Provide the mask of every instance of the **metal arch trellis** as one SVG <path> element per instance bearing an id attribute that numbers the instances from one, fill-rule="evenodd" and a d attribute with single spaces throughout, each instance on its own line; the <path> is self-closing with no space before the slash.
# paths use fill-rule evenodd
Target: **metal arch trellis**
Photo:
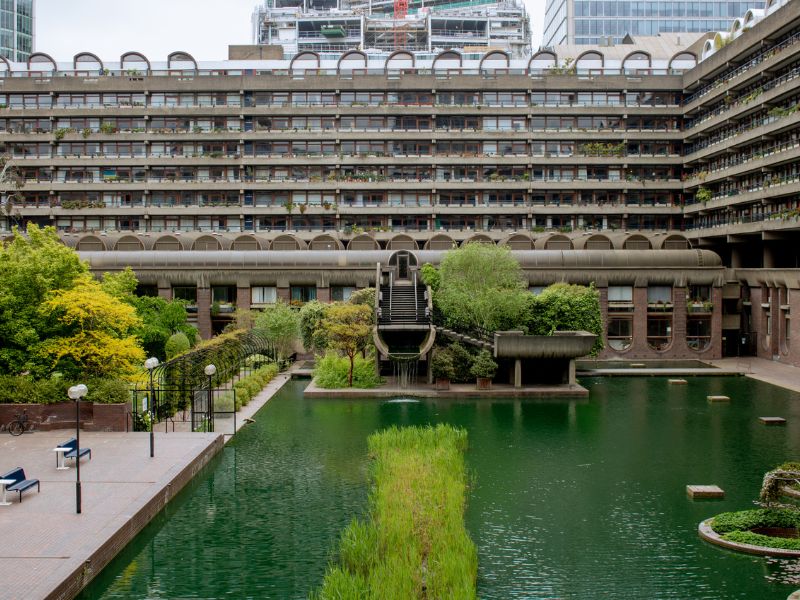
<path id="1" fill-rule="evenodd" d="M 147 425 L 141 418 L 141 399 L 153 395 L 152 409 L 156 422 L 165 422 L 165 430 L 171 419 L 174 429 L 174 417 L 179 410 L 185 415 L 190 410 L 192 430 L 196 430 L 213 418 L 213 410 L 206 400 L 213 394 L 217 395 L 227 390 L 234 394 L 233 384 L 238 378 L 246 376 L 263 362 L 278 360 L 273 342 L 264 333 L 252 330 L 221 336 L 211 343 L 159 364 L 152 372 L 154 390 L 150 391 L 150 382 L 139 384 L 133 389 L 133 430 L 147 430 Z M 205 373 L 205 367 L 212 363 L 216 368 L 216 373 L 210 379 Z M 264 357 L 263 361 L 257 357 Z"/>

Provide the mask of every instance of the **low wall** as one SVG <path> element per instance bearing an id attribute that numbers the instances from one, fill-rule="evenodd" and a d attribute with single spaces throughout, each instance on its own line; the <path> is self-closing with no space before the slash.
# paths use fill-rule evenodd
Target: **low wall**
<path id="1" fill-rule="evenodd" d="M 75 428 L 76 411 L 74 402 L 62 402 L 51 404 L 0 404 L 0 423 L 7 424 L 14 419 L 16 415 L 26 409 L 29 421 L 35 423 L 35 429 L 44 431 Z M 131 409 L 130 403 L 118 404 L 101 404 L 86 402 L 80 402 L 80 415 L 81 429 L 89 431 L 127 431 Z"/>

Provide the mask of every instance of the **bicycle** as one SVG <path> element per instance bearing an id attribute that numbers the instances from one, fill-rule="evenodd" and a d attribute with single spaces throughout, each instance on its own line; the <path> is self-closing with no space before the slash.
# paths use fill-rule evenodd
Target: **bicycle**
<path id="1" fill-rule="evenodd" d="M 34 422 L 30 420 L 27 414 L 27 409 L 23 409 L 22 413 L 16 413 L 14 419 L 8 423 L 6 427 L 9 433 L 13 436 L 18 436 L 26 432 L 32 432 L 35 426 Z"/>

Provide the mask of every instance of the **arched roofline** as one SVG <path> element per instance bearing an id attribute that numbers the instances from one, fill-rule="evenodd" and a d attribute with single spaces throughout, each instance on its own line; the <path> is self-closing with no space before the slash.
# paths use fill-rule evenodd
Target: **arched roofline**
<path id="1" fill-rule="evenodd" d="M 186 245 L 182 239 L 181 240 L 182 236 L 178 235 L 170 234 L 165 234 L 154 238 L 152 246 L 152 250 L 157 250 L 156 246 L 160 243 L 166 241 L 176 241 L 178 244 L 181 250 L 187 250 Z"/>
<path id="2" fill-rule="evenodd" d="M 476 233 L 462 241 L 460 245 L 463 246 L 470 243 L 489 243 L 495 246 L 495 243 L 490 236 L 480 233 Z"/>
<path id="3" fill-rule="evenodd" d="M 680 57 L 687 56 L 691 56 L 694 60 L 696 64 L 698 60 L 696 53 L 687 50 L 683 50 L 678 52 L 671 57 L 668 64 L 668 68 L 672 68 L 673 62 Z"/>
<path id="4" fill-rule="evenodd" d="M 119 244 L 124 241 L 128 242 L 132 240 L 138 243 L 140 250 L 151 249 L 153 247 L 147 248 L 143 240 L 135 235 L 129 234 L 124 234 L 114 241 L 113 250 L 118 251 Z"/>
<path id="5" fill-rule="evenodd" d="M 204 242 L 208 240 L 213 240 L 217 246 L 216 250 L 220 250 L 223 249 L 220 239 L 212 235 L 204 234 L 194 239 L 191 248 L 193 250 L 197 250 L 197 246 L 200 241 Z"/>
<path id="6" fill-rule="evenodd" d="M 147 73 L 149 74 L 151 70 L 151 64 L 148 58 L 143 54 L 137 51 L 128 51 L 121 55 L 120 60 L 120 65 L 121 69 L 125 69 L 125 64 L 128 59 L 134 57 L 138 58 L 138 62 L 144 62 L 147 66 Z"/>
<path id="7" fill-rule="evenodd" d="M 431 68 L 435 70 L 436 64 L 439 60 L 448 60 L 457 59 L 459 64 L 459 68 L 463 66 L 463 58 L 462 54 L 454 50 L 450 49 L 451 50 L 445 50 L 436 55 L 432 62 Z"/>
<path id="8" fill-rule="evenodd" d="M 424 250 L 429 250 L 430 248 L 431 242 L 436 241 L 445 240 L 449 242 L 454 247 L 458 246 L 457 241 L 452 237 L 446 234 L 441 233 L 437 233 L 428 239 L 424 245 Z"/>
<path id="9" fill-rule="evenodd" d="M 309 247 L 312 247 L 314 243 L 319 241 L 326 242 L 333 242 L 335 245 L 337 250 L 344 250 L 345 248 L 343 243 L 337 238 L 332 235 L 328 234 L 321 234 L 311 239 L 309 243 Z"/>
<path id="10" fill-rule="evenodd" d="M 276 242 L 289 240 L 294 241 L 297 250 L 307 250 L 308 246 L 302 239 L 292 234 L 284 233 L 277 236 L 271 241 L 270 248 L 272 250 L 274 250 L 275 244 Z"/>
<path id="11" fill-rule="evenodd" d="M 579 64 L 581 60 L 588 55 L 596 55 L 600 57 L 601 67 L 604 67 L 605 57 L 602 53 L 596 50 L 587 50 L 578 56 L 575 61 L 576 68 L 580 68 Z"/>
<path id="12" fill-rule="evenodd" d="M 730 33 L 733 34 L 740 31 L 744 28 L 744 19 L 741 17 L 732 20 L 730 29 Z"/>
<path id="13" fill-rule="evenodd" d="M 625 64 L 628 60 L 637 55 L 643 55 L 647 58 L 648 66 L 652 66 L 652 56 L 650 53 L 643 50 L 634 50 L 627 55 L 623 58 L 622 63 L 623 68 L 625 68 Z M 633 59 L 636 60 L 641 60 L 639 59 Z"/>
<path id="14" fill-rule="evenodd" d="M 109 250 L 109 246 L 106 240 L 102 237 L 98 235 L 94 234 L 88 234 L 79 238 L 76 243 L 75 246 L 76 249 L 80 249 L 81 244 L 87 241 L 99 242 L 105 251 Z"/>
<path id="15" fill-rule="evenodd" d="M 527 69 L 529 72 L 532 67 L 533 62 L 538 59 L 542 56 L 546 55 L 552 57 L 555 67 L 558 63 L 558 55 L 554 51 L 548 50 L 541 50 L 533 54 L 533 56 L 529 59 Z"/>
<path id="16" fill-rule="evenodd" d="M 502 50 L 495 49 L 489 51 L 484 54 L 479 63 L 479 70 L 483 69 L 484 62 L 494 56 L 501 56 L 505 59 L 506 67 L 507 69 L 510 65 L 510 54 Z"/>
<path id="17" fill-rule="evenodd" d="M 73 69 L 78 71 L 78 65 L 81 61 L 79 60 L 84 57 L 88 57 L 99 64 L 102 71 L 104 68 L 104 64 L 102 60 L 96 55 L 92 53 L 88 52 L 81 52 L 74 55 L 73 60 Z"/>
<path id="18" fill-rule="evenodd" d="M 603 241 L 608 242 L 610 250 L 615 248 L 614 242 L 608 235 L 598 232 L 590 235 L 577 237 L 573 239 L 573 247 L 576 249 L 587 249 L 588 243 L 591 241 Z"/>
<path id="19" fill-rule="evenodd" d="M 341 66 L 343 61 L 349 57 L 354 55 L 362 57 L 364 62 L 363 68 L 366 68 L 368 64 L 368 55 L 364 52 L 360 50 L 352 49 L 344 52 L 339 58 L 337 62 L 337 74 L 341 73 Z"/>
<path id="20" fill-rule="evenodd" d="M 0 61 L 2 61 L 2 63 L 6 65 L 6 70 L 11 73 L 11 65 L 7 58 L 1 55 L 0 56 Z"/>
<path id="21" fill-rule="evenodd" d="M 255 242 L 258 250 L 264 249 L 264 245 L 260 239 L 256 236 L 252 234 L 244 233 L 237 236 L 231 240 L 231 249 L 233 249 L 237 242 L 244 239 L 250 240 Z M 269 247 L 269 243 L 267 242 L 266 246 Z"/>
<path id="22" fill-rule="evenodd" d="M 296 61 L 306 59 L 306 57 L 313 57 L 316 61 L 316 68 L 319 69 L 321 64 L 321 59 L 319 53 L 309 50 L 303 50 L 294 55 L 289 64 L 289 71 L 292 72 Z"/>
<path id="23" fill-rule="evenodd" d="M 623 244 L 623 249 L 628 249 L 627 246 L 629 242 L 634 241 L 645 241 L 649 244 L 649 249 L 654 249 L 654 246 L 652 238 L 648 236 L 641 233 L 633 233 L 624 238 Z"/>
<path id="24" fill-rule="evenodd" d="M 405 50 L 397 50 L 388 55 L 384 67 L 384 71 L 387 72 L 389 71 L 391 61 L 397 57 L 402 55 L 408 57 L 411 61 L 412 68 L 416 67 L 416 62 L 414 54 L 412 52 Z"/>
<path id="25" fill-rule="evenodd" d="M 751 8 L 746 11 L 743 18 L 744 26 L 754 24 L 760 21 L 765 15 L 765 9 L 757 9 Z"/>
<path id="26" fill-rule="evenodd" d="M 517 240 L 523 240 L 530 244 L 530 249 L 534 249 L 534 240 L 532 236 L 528 234 L 524 233 L 513 233 L 500 240 L 498 243 L 499 246 L 509 246 L 512 241 Z"/>
<path id="27" fill-rule="evenodd" d="M 57 64 L 53 57 L 48 54 L 41 52 L 33 52 L 29 57 L 27 62 L 27 66 L 30 71 L 35 58 L 44 58 L 51 63 L 53 71 L 57 71 Z M 37 63 L 43 62 L 45 61 L 34 61 Z"/>
<path id="28" fill-rule="evenodd" d="M 192 62 L 194 66 L 194 70 L 198 69 L 197 61 L 195 59 L 192 55 L 186 52 L 182 51 L 174 51 L 168 55 L 167 60 L 167 66 L 168 70 L 172 68 L 172 62 Z"/>
<path id="29" fill-rule="evenodd" d="M 380 245 L 376 239 L 366 233 L 362 233 L 355 236 L 348 242 L 347 246 L 347 250 L 352 250 L 352 246 L 354 242 L 364 240 L 369 240 L 372 242 L 374 250 L 380 250 Z"/>
<path id="30" fill-rule="evenodd" d="M 691 242 L 685 235 L 672 233 L 667 235 L 657 237 L 651 240 L 651 245 L 653 249 L 664 249 L 666 243 L 670 241 L 674 241 L 678 240 L 686 242 L 686 249 L 688 250 L 692 248 Z"/>
<path id="31" fill-rule="evenodd" d="M 402 234 L 402 233 L 394 236 L 387 241 L 387 250 L 394 250 L 393 245 L 394 241 L 403 242 L 411 242 L 413 245 L 415 250 L 419 250 L 419 245 L 413 237 L 407 234 Z"/>
<path id="32" fill-rule="evenodd" d="M 541 245 L 537 245 L 538 248 L 548 249 L 548 245 L 550 242 L 557 241 L 561 242 L 566 241 L 570 243 L 570 249 L 574 249 L 575 245 L 571 237 L 563 233 L 554 232 L 541 238 L 538 238 L 537 241 L 541 241 Z"/>

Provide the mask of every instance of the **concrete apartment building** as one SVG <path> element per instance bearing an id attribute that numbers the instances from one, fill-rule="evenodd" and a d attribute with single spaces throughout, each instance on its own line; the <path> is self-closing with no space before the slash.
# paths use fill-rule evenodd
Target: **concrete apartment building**
<path id="1" fill-rule="evenodd" d="M 626 36 L 649 36 L 661 33 L 702 33 L 729 29 L 731 21 L 743 16 L 747 10 L 753 7 L 752 2 L 742 1 L 712 0 L 671 2 L 666 0 L 641 1 L 613 0 L 548 0 L 546 4 L 542 46 L 547 47 L 566 44 L 587 45 L 621 43 Z"/>
<path id="2" fill-rule="evenodd" d="M 57 226 L 65 242 L 82 252 L 97 273 L 133 265 L 146 291 L 191 301 L 203 336 L 225 325 L 234 306 L 258 308 L 279 298 L 295 302 L 344 299 L 356 288 L 374 284 L 376 263 L 438 261 L 442 251 L 466 242 L 503 243 L 517 252 L 533 292 L 555 280 L 596 284 L 601 294 L 608 346 L 605 355 L 641 359 L 753 354 L 800 365 L 800 311 L 798 204 L 800 1 L 768 7 L 724 33 L 709 36 L 665 35 L 607 47 L 563 47 L 520 59 L 496 50 L 479 56 L 448 50 L 426 59 L 404 50 L 383 57 L 352 50 L 333 60 L 305 50 L 289 60 L 264 58 L 264 48 L 233 48 L 230 60 L 198 64 L 191 56 L 177 51 L 160 63 L 132 51 L 112 62 L 84 52 L 65 65 L 37 52 L 24 64 L 0 61 L 3 147 L 26 182 L 9 205 L 7 182 L 2 231 L 28 223 Z"/>

